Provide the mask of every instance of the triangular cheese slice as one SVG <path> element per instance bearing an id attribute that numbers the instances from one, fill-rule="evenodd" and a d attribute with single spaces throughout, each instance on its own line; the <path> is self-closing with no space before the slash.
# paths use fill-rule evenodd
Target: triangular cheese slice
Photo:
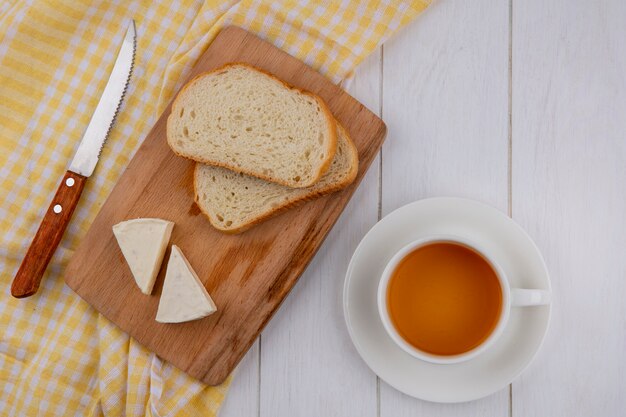
<path id="1" fill-rule="evenodd" d="M 163 288 L 156 317 L 156 321 L 164 323 L 176 323 L 198 319 L 209 315 L 216 311 L 217 309 L 209 294 L 193 269 L 178 247 L 173 244 L 168 264 Z"/>
<path id="2" fill-rule="evenodd" d="M 152 291 L 157 276 L 170 238 L 174 223 L 169 221 L 153 218 L 141 218 L 122 222 L 113 226 L 113 231 L 121 250 L 142 293 L 149 295 Z"/>

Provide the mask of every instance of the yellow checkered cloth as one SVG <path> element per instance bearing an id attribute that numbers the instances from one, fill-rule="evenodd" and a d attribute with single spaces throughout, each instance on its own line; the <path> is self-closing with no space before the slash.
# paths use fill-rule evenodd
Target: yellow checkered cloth
<path id="1" fill-rule="evenodd" d="M 15 416 L 124 416 L 215 416 L 230 383 L 208 388 L 149 352 L 100 315 L 63 284 L 63 268 L 137 148 L 194 63 L 223 26 L 233 24 L 248 29 L 309 64 L 337 82 L 345 78 L 358 63 L 390 35 L 426 8 L 428 1 L 274 1 L 148 0 L 142 1 L 4 0 L 0 5 L 0 273 L 0 415 Z M 10 284 L 52 196 L 75 151 L 109 75 L 130 18 L 137 20 L 138 44 L 134 73 L 124 102 L 94 175 L 90 178 L 74 217 L 48 268 L 38 295 L 18 301 L 10 296 Z"/>

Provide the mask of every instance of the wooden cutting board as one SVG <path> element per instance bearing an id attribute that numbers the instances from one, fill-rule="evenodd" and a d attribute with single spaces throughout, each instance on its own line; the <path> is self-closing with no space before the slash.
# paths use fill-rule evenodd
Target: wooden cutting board
<path id="1" fill-rule="evenodd" d="M 245 62 L 265 70 L 295 86 L 314 92 L 326 101 L 334 115 L 349 132 L 359 151 L 360 166 L 356 181 L 347 189 L 302 205 L 238 235 L 225 235 L 213 229 L 194 203 L 192 183 L 193 163 L 172 153 L 166 142 L 166 120 L 171 108 L 166 109 L 144 141 L 102 208 L 70 262 L 65 274 L 67 284 L 96 309 L 146 347 L 192 376 L 212 385 L 222 383 L 252 344 L 309 263 L 349 200 L 381 146 L 386 133 L 386 127 L 381 120 L 336 85 L 298 60 L 240 28 L 228 27 L 221 32 L 197 63 L 189 78 L 229 62 Z M 169 250 L 151 296 L 143 295 L 136 286 L 112 232 L 112 226 L 120 221 L 139 217 L 158 217 L 176 222 L 170 242 L 180 247 L 214 299 L 219 311 L 205 319 L 179 324 L 162 324 L 155 321 Z"/>

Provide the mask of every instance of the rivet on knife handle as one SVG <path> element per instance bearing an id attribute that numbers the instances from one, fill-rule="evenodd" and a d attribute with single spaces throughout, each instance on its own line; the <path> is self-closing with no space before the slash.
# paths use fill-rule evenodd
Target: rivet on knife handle
<path id="1" fill-rule="evenodd" d="M 38 289 L 45 270 L 57 247 L 70 220 L 82 192 L 87 178 L 71 171 L 67 171 L 46 213 L 12 283 L 11 294 L 18 299 L 30 296 L 36 293 Z"/>

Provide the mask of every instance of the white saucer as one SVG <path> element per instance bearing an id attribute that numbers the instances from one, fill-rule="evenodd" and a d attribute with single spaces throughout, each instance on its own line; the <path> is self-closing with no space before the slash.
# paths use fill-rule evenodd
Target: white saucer
<path id="1" fill-rule="evenodd" d="M 343 298 L 345 318 L 351 339 L 360 355 L 372 370 L 387 383 L 407 395 L 434 402 L 463 402 L 485 397 L 507 386 L 530 364 L 542 344 L 550 319 L 550 306 L 513 307 L 509 322 L 503 334 L 489 350 L 466 362 L 455 364 L 436 365 L 414 358 L 395 345 L 385 331 L 377 311 L 376 298 L 379 279 L 388 260 L 401 248 L 412 241 L 432 234 L 447 234 L 470 238 L 491 252 L 504 269 L 512 287 L 550 289 L 550 279 L 543 259 L 535 244 L 519 225 L 498 210 L 478 202 L 457 198 L 431 198 L 408 204 L 387 215 L 370 230 L 356 249 L 347 271 Z"/>

